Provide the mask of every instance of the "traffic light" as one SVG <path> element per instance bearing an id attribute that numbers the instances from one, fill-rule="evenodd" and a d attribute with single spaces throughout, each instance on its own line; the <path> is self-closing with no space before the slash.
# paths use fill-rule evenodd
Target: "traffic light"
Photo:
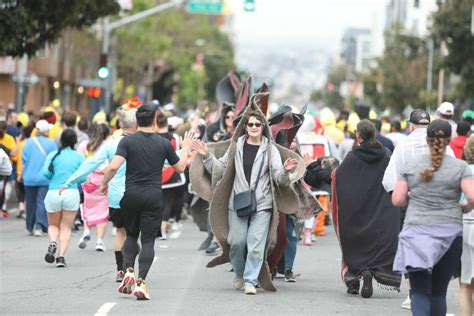
<path id="1" fill-rule="evenodd" d="M 87 89 L 87 93 L 90 98 L 99 99 L 101 95 L 101 88 L 97 87 L 92 87 Z"/>
<path id="2" fill-rule="evenodd" d="M 105 79 L 109 76 L 110 72 L 110 70 L 107 65 L 107 55 L 105 54 L 101 54 L 100 59 L 99 67 L 97 71 L 97 74 L 100 79 Z"/>
<path id="3" fill-rule="evenodd" d="M 256 3 L 255 5 L 255 0 L 245 0 L 244 5 L 244 10 L 247 12 L 251 12 L 255 11 Z"/>

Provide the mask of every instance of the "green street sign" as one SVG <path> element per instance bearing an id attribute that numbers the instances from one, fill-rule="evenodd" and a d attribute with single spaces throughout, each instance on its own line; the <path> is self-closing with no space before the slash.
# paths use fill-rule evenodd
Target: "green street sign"
<path id="1" fill-rule="evenodd" d="M 188 0 L 188 2 L 186 8 L 187 12 L 192 13 L 206 14 L 213 15 L 220 15 L 223 9 L 222 0 Z"/>

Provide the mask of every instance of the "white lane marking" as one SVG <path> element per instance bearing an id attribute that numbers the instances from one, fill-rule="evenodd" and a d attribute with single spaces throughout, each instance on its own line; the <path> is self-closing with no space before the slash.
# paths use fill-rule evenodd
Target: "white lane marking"
<path id="1" fill-rule="evenodd" d="M 160 257 L 155 256 L 157 257 L 154 257 L 153 262 L 154 264 L 158 259 Z"/>
<path id="2" fill-rule="evenodd" d="M 168 248 L 168 245 L 159 245 L 159 248 L 164 249 Z"/>
<path id="3" fill-rule="evenodd" d="M 118 303 L 114 302 L 107 302 L 109 303 L 104 303 L 98 310 L 95 314 L 94 316 L 106 316 L 109 311 Z"/>
<path id="4" fill-rule="evenodd" d="M 172 232 L 170 236 L 168 237 L 171 239 L 176 239 L 180 236 L 181 232 L 182 231 L 178 230 L 173 232 Z"/>

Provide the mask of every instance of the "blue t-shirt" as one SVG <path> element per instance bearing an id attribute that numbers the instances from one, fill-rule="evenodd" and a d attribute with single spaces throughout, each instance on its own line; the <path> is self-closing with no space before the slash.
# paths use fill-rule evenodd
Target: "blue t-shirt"
<path id="1" fill-rule="evenodd" d="M 58 189 L 65 184 L 68 179 L 81 165 L 85 159 L 83 155 L 68 147 L 61 150 L 59 154 L 54 158 L 53 165 L 54 169 L 54 173 L 49 172 L 49 167 L 53 158 L 58 151 L 54 151 L 49 154 L 44 164 L 43 169 L 43 174 L 46 178 L 50 179 L 49 186 L 50 190 Z"/>

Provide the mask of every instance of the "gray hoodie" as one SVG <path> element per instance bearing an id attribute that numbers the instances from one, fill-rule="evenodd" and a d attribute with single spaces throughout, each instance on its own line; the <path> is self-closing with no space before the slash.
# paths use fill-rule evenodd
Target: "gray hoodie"
<path id="1" fill-rule="evenodd" d="M 270 171 L 272 176 L 272 180 L 279 186 L 288 186 L 290 182 L 289 174 L 284 171 L 280 154 L 276 147 L 272 143 L 271 162 L 271 166 L 269 166 L 269 162 L 267 150 L 268 140 L 265 136 L 262 136 L 262 142 L 255 158 L 252 169 L 251 178 L 251 187 L 254 188 L 257 178 L 258 172 L 263 159 L 263 165 L 258 184 L 256 189 L 257 209 L 259 211 L 273 208 L 273 199 L 270 181 Z M 245 177 L 243 162 L 243 150 L 245 139 L 245 135 L 238 138 L 235 157 L 235 164 L 236 172 L 233 184 L 233 190 L 230 197 L 229 208 L 233 210 L 233 195 L 239 193 L 249 190 L 250 188 Z M 212 173 L 213 164 L 220 164 L 222 168 L 227 168 L 228 152 L 226 154 L 219 159 L 210 154 L 204 158 L 203 163 L 207 172 Z"/>

